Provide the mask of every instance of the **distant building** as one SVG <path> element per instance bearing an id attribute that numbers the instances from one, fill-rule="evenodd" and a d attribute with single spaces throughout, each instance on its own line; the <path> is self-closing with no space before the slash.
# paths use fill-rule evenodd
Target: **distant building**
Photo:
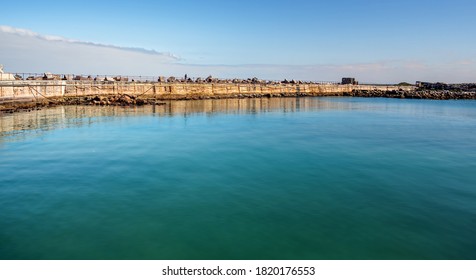
<path id="1" fill-rule="evenodd" d="M 14 75 L 9 73 L 5 73 L 3 69 L 3 65 L 0 65 L 0 80 L 5 81 L 10 81 L 15 80 L 15 79 Z"/>
<path id="2" fill-rule="evenodd" d="M 358 81 L 355 80 L 355 78 L 345 77 L 343 78 L 342 79 L 342 83 L 340 84 L 345 85 L 358 85 Z"/>

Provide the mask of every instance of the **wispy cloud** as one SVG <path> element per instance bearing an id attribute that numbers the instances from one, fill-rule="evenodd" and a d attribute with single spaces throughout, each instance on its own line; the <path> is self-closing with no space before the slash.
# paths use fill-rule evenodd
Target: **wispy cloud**
<path id="1" fill-rule="evenodd" d="M 175 60 L 180 60 L 180 57 L 169 52 L 159 52 L 155 50 L 135 47 L 119 46 L 107 44 L 104 44 L 96 42 L 84 41 L 66 38 L 60 36 L 52 35 L 45 35 L 34 32 L 30 30 L 1 25 L 0 26 L 0 32 L 17 35 L 21 36 L 32 37 L 43 40 L 53 42 L 60 42 L 86 45 L 98 47 L 111 48 L 121 50 L 143 53 L 153 55 L 167 56 Z"/>

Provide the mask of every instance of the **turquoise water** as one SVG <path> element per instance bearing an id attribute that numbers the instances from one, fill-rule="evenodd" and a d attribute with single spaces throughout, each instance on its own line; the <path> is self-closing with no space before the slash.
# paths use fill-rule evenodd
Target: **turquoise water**
<path id="1" fill-rule="evenodd" d="M 158 107 L 127 108 L 61 107 L 0 117 L 0 259 L 476 259 L 476 101 L 446 101 L 346 98 L 284 98 L 276 99 L 181 101 Z"/>

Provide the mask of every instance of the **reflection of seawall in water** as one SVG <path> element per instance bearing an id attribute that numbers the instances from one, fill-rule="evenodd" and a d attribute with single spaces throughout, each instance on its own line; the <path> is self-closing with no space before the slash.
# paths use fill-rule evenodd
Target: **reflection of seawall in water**
<path id="1" fill-rule="evenodd" d="M 164 105 L 160 106 L 125 107 L 110 106 L 106 107 L 92 106 L 60 106 L 36 111 L 16 113 L 0 116 L 0 136 L 11 134 L 23 134 L 27 131 L 38 133 L 52 129 L 70 127 L 89 125 L 97 121 L 104 121 L 108 119 L 100 120 L 97 118 L 106 117 L 117 117 L 151 115 L 164 116 L 185 116 L 193 114 L 202 114 L 211 115 L 224 113 L 225 114 L 254 114 L 268 112 L 284 112 L 311 111 L 327 109 L 345 109 L 352 105 L 346 102 L 338 102 L 334 99 L 324 98 L 311 98 L 267 98 L 245 99 L 226 99 L 204 100 L 182 101 L 171 101 Z"/>

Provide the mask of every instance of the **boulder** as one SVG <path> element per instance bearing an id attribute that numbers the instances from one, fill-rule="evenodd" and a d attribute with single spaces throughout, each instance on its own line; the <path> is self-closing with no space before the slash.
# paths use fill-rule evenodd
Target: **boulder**
<path id="1" fill-rule="evenodd" d="M 125 95 L 124 95 L 120 97 L 118 101 L 120 103 L 124 105 L 127 105 L 132 104 L 132 100 L 129 96 Z"/>
<path id="2" fill-rule="evenodd" d="M 210 83 L 217 83 L 218 81 L 218 79 L 217 78 L 213 78 L 211 75 L 209 76 L 205 79 L 205 82 Z"/>
<path id="3" fill-rule="evenodd" d="M 54 75 L 52 73 L 48 72 L 46 72 L 45 74 L 44 72 L 43 79 L 44 80 L 52 80 L 54 79 Z"/>
<path id="4" fill-rule="evenodd" d="M 128 81 L 128 78 L 126 77 L 117 76 L 113 78 L 115 81 L 119 81 L 126 82 Z"/>
<path id="5" fill-rule="evenodd" d="M 106 98 L 102 96 L 97 95 L 91 100 L 96 101 L 104 101 Z"/>

